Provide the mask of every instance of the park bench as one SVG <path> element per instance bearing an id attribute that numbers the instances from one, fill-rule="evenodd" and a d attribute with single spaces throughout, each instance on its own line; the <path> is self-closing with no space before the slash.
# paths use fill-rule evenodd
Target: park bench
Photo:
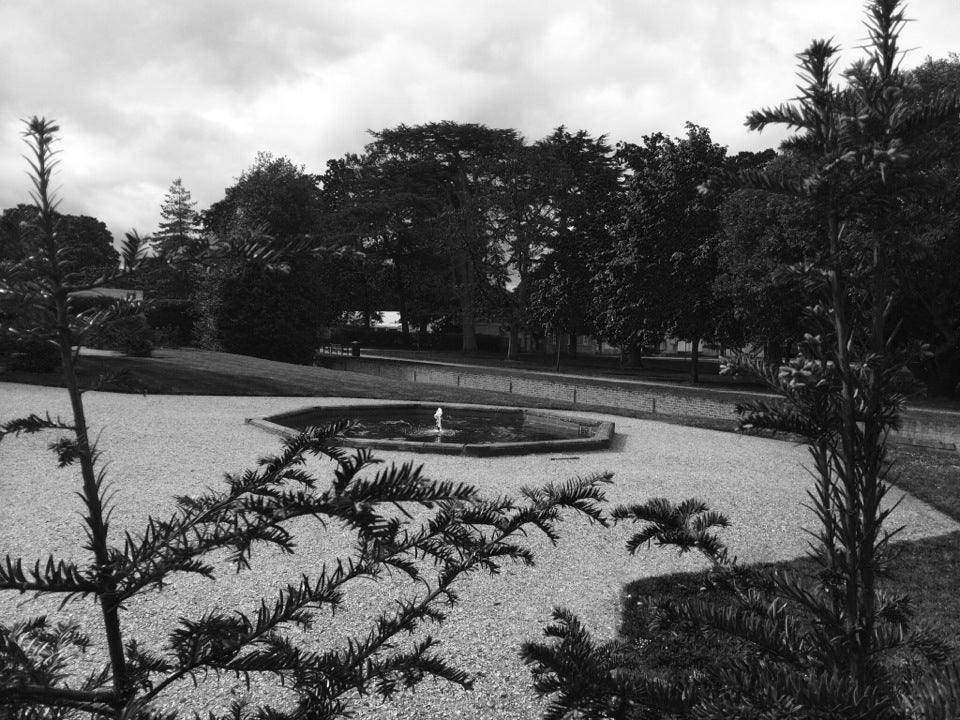
<path id="1" fill-rule="evenodd" d="M 320 348 L 320 352 L 326 354 L 345 355 L 350 354 L 350 346 L 342 343 L 338 343 L 324 342 Z"/>

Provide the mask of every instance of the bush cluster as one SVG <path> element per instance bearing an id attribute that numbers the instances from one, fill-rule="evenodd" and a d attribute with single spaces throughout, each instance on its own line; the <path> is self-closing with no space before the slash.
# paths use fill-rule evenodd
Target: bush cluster
<path id="1" fill-rule="evenodd" d="M 205 278 L 196 297 L 197 320 L 196 327 L 196 343 L 203 348 L 298 364 L 310 364 L 319 343 L 322 316 L 319 294 L 309 268 L 294 263 L 287 267 L 274 267 L 257 263 L 237 261 L 217 268 Z"/>

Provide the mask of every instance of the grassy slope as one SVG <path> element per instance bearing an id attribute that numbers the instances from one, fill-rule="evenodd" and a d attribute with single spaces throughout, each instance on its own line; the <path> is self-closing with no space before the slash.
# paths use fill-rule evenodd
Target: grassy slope
<path id="1" fill-rule="evenodd" d="M 475 389 L 435 386 L 330 370 L 317 367 L 294 365 L 238 355 L 185 348 L 156 350 L 153 357 L 145 358 L 99 355 L 81 356 L 77 369 L 84 387 L 93 387 L 101 377 L 119 375 L 99 385 L 99 389 L 126 392 L 146 392 L 154 394 L 345 397 L 516 405 L 518 399 L 514 395 Z M 58 374 L 41 374 L 18 372 L 0 373 L 0 381 L 59 386 L 62 382 Z M 548 401 L 528 403 L 557 409 L 573 408 L 571 403 Z"/>

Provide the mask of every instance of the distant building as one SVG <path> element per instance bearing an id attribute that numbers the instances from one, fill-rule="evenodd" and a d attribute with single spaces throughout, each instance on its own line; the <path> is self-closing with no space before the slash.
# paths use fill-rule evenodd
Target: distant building
<path id="1" fill-rule="evenodd" d="M 92 289 L 77 291 L 69 293 L 70 297 L 92 298 L 93 297 L 106 297 L 118 300 L 128 299 L 129 300 L 142 301 L 144 298 L 143 290 L 136 290 L 115 288 L 101 287 Z"/>

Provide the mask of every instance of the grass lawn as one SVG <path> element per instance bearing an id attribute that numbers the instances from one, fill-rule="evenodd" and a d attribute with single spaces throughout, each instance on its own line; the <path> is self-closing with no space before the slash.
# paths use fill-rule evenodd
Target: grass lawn
<path id="1" fill-rule="evenodd" d="M 346 397 L 474 403 L 515 406 L 518 397 L 507 393 L 406 382 L 355 373 L 340 372 L 317 367 L 294 365 L 251 357 L 186 348 L 156 350 L 152 357 L 142 358 L 95 354 L 80 356 L 78 364 L 78 373 L 82 387 L 96 387 L 107 391 L 197 395 Z M 0 381 L 53 386 L 63 386 L 59 373 L 44 374 L 8 371 L 0 373 Z M 523 398 L 524 404 L 557 409 L 574 409 L 573 403 Z"/>

